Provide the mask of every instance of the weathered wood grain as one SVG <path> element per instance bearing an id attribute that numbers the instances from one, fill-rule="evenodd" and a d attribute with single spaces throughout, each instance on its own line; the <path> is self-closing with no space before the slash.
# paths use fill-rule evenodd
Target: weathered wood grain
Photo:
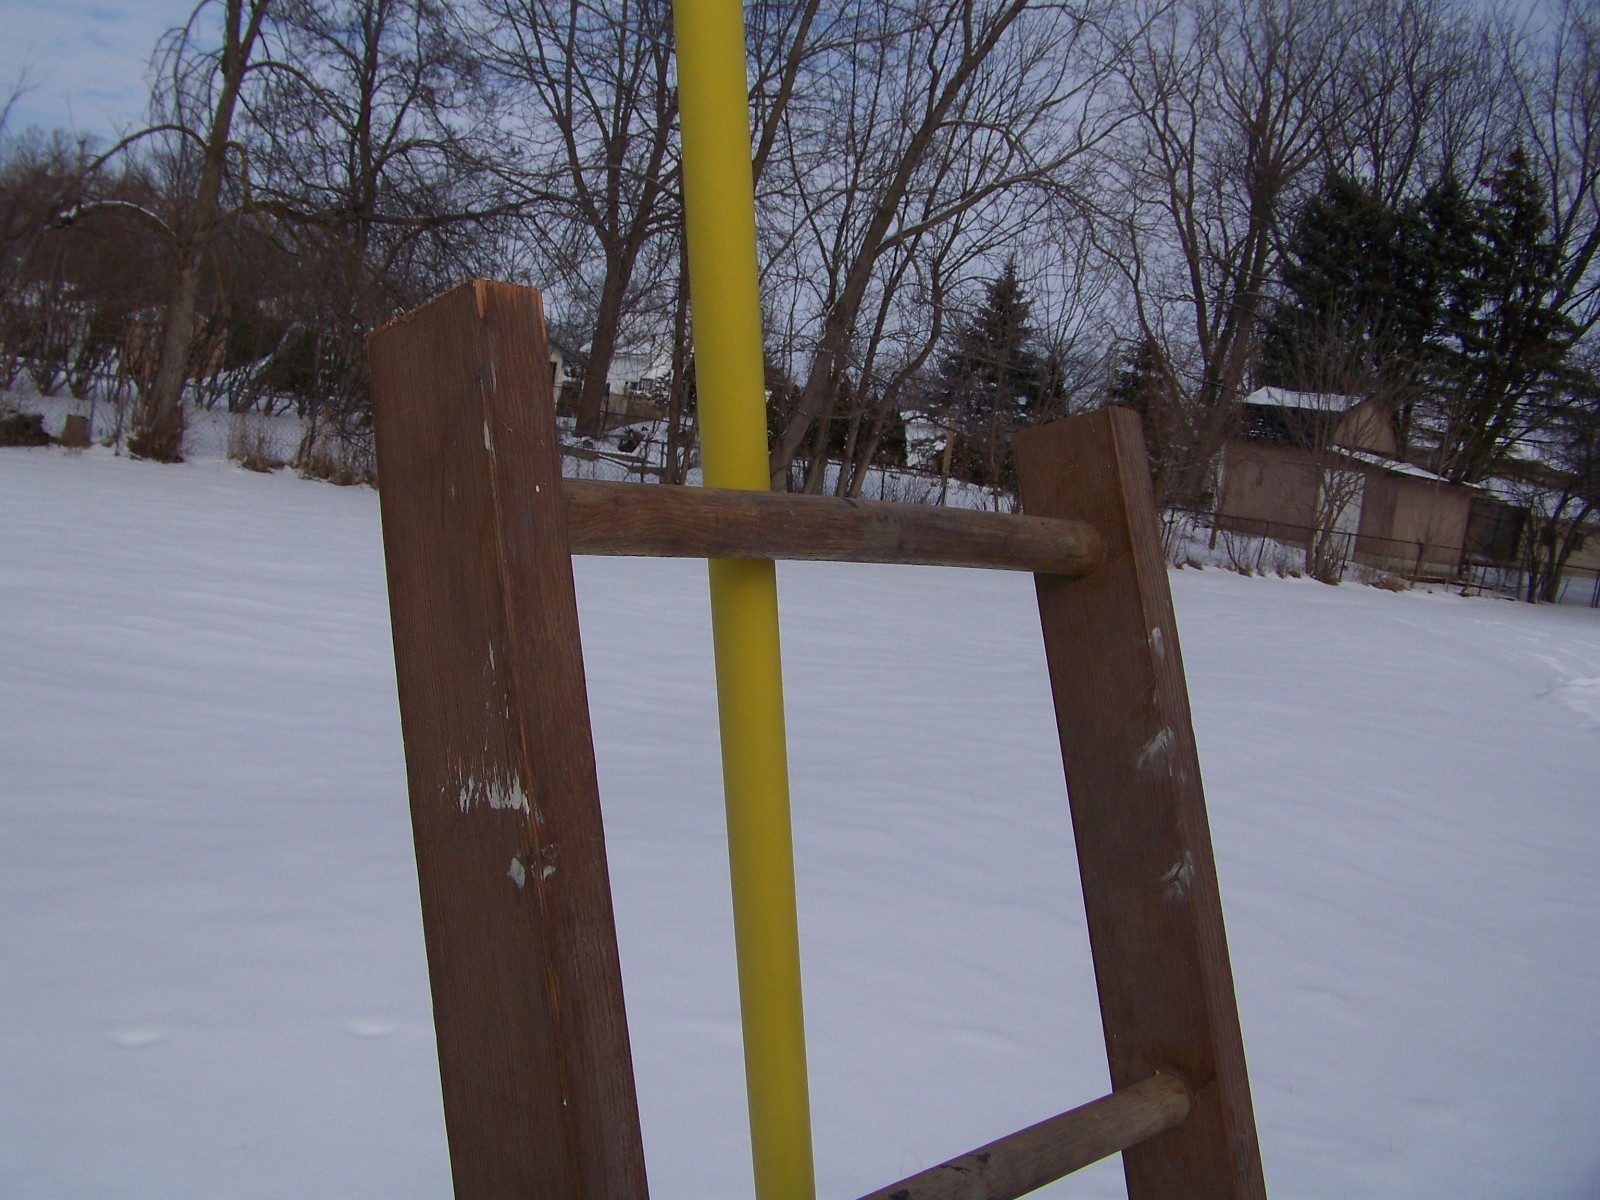
<path id="1" fill-rule="evenodd" d="M 566 503 L 572 550 L 580 554 L 847 561 L 978 567 L 1076 575 L 1092 569 L 1104 553 L 1098 534 L 1084 523 L 1035 517 L 818 496 L 608 482 L 567 480 Z"/>
<path id="2" fill-rule="evenodd" d="M 1172 1076 L 1155 1076 L 995 1141 L 973 1151 L 868 1194 L 860 1200 L 1015 1200 L 1109 1155 L 1138 1144 L 1181 1124 L 1191 1111 L 1192 1099 L 1186 1084 Z"/>
<path id="3" fill-rule="evenodd" d="M 537 292 L 479 280 L 445 294 L 369 338 L 385 549 L 408 780 L 455 1194 L 462 1200 L 643 1200 L 646 1185 L 594 764 L 543 325 Z"/>
<path id="4" fill-rule="evenodd" d="M 1178 1075 L 1195 1091 L 1195 1112 L 1182 1126 L 1123 1154 L 1130 1200 L 1244 1200 L 1265 1194 L 1207 817 L 1178 638 L 1139 421 L 1130 411 L 1109 409 L 1025 431 L 1013 442 L 1024 507 L 1029 514 L 1086 520 L 1106 539 L 1106 562 L 1083 578 L 1039 575 L 1036 582 L 1113 1085 L 1120 1089 L 1158 1073 Z"/>

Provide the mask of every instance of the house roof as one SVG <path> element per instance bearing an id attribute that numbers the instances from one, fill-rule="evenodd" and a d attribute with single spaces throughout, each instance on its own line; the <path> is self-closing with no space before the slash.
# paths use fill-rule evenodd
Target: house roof
<path id="1" fill-rule="evenodd" d="M 1267 407 L 1307 410 L 1322 413 L 1344 413 L 1363 401 L 1363 396 L 1332 393 L 1303 392 L 1274 387 L 1263 387 L 1243 398 L 1243 404 Z"/>
<path id="2" fill-rule="evenodd" d="M 1353 450 L 1340 448 L 1341 455 L 1361 463 L 1393 474 L 1475 490 L 1483 490 L 1476 485 L 1459 483 L 1450 480 L 1438 474 L 1404 461 L 1390 458 L 1368 451 Z"/>
<path id="3" fill-rule="evenodd" d="M 547 334 L 546 340 L 549 349 L 559 352 L 566 361 L 579 362 L 585 357 L 582 353 L 574 350 L 569 343 L 563 339 Z"/>
<path id="4" fill-rule="evenodd" d="M 1516 507 L 1537 510 L 1542 516 L 1550 516 L 1563 496 L 1562 490 L 1536 481 L 1509 477 L 1504 475 L 1495 475 L 1485 479 L 1480 486 L 1480 490 L 1502 502 Z"/>

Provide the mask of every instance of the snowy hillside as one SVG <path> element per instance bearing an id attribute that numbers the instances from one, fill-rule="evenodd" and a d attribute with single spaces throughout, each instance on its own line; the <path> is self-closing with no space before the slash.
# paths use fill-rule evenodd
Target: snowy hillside
<path id="1" fill-rule="evenodd" d="M 443 1197 L 450 1194 L 406 805 L 375 493 L 248 473 L 214 458 L 171 468 L 54 450 L 0 450 L 0 1197 L 22 1200 Z M 1173 575 L 1270 1194 L 1298 1200 L 1594 1200 L 1600 1184 L 1600 612 L 1188 570 Z M 1025 576 L 806 564 L 780 568 L 819 1195 L 842 1200 L 1107 1091 L 1106 1073 L 1031 585 Z M 698 563 L 579 560 L 579 596 L 652 1191 L 657 1200 L 732 1200 L 750 1195 L 704 573 Z M 1116 1160 L 1057 1184 L 1062 1197 L 1122 1196 Z"/>

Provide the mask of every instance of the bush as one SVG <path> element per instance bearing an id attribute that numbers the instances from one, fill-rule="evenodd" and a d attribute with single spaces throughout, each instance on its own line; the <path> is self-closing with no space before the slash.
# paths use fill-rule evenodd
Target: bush
<path id="1" fill-rule="evenodd" d="M 1412 585 L 1407 579 L 1384 572 L 1374 572 L 1371 578 L 1366 581 L 1368 585 L 1382 590 L 1394 592 L 1403 592 L 1411 590 Z"/>
<path id="2" fill-rule="evenodd" d="M 53 444 L 54 440 L 44 429 L 42 413 L 13 412 L 0 413 L 0 446 L 18 446 L 23 447 L 46 446 Z"/>
<path id="3" fill-rule="evenodd" d="M 266 473 L 285 467 L 286 461 L 278 452 L 267 423 L 260 417 L 247 413 L 236 413 L 230 421 L 227 448 L 227 458 L 250 470 Z"/>
<path id="4" fill-rule="evenodd" d="M 321 480 L 343 486 L 366 484 L 375 485 L 377 477 L 375 453 L 370 430 L 342 433 L 326 425 L 303 441 L 295 461 L 296 470 L 304 478 Z"/>
<path id="5" fill-rule="evenodd" d="M 1353 578 L 1361 583 L 1381 590 L 1393 592 L 1404 592 L 1412 589 L 1412 582 L 1406 578 L 1378 568 L 1359 564 L 1353 571 Z"/>

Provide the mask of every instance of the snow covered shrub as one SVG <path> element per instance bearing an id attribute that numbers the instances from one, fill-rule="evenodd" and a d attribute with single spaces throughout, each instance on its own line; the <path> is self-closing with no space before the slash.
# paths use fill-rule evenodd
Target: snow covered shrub
<path id="1" fill-rule="evenodd" d="M 1180 566 L 1195 557 L 1197 548 L 1203 540 L 1200 514 L 1184 509 L 1166 508 L 1159 511 L 1162 547 L 1166 562 L 1172 566 Z"/>
<path id="2" fill-rule="evenodd" d="M 1246 576 L 1256 573 L 1260 567 L 1266 539 L 1242 534 L 1233 530 L 1222 530 L 1217 533 L 1217 543 L 1224 553 L 1225 561 L 1220 565 Z"/>
<path id="3" fill-rule="evenodd" d="M 279 454 L 267 423 L 257 414 L 250 412 L 237 412 L 230 418 L 226 456 L 247 469 L 266 473 L 286 466 L 286 460 Z"/>
<path id="4" fill-rule="evenodd" d="M 297 453 L 294 465 L 303 478 L 322 480 L 343 486 L 362 484 L 375 484 L 377 475 L 374 445 L 370 429 L 340 430 L 331 424 L 322 424 L 306 435 Z"/>
<path id="5" fill-rule="evenodd" d="M 1382 590 L 1393 592 L 1403 592 L 1411 590 L 1412 584 L 1405 578 L 1376 568 L 1360 567 L 1355 575 L 1359 580 L 1369 586 Z"/>
<path id="6" fill-rule="evenodd" d="M 932 502 L 937 480 L 933 477 L 896 471 L 880 470 L 878 474 L 877 499 L 890 502 L 913 504 L 927 504 Z M 870 479 L 863 491 L 863 495 L 871 496 Z"/>

